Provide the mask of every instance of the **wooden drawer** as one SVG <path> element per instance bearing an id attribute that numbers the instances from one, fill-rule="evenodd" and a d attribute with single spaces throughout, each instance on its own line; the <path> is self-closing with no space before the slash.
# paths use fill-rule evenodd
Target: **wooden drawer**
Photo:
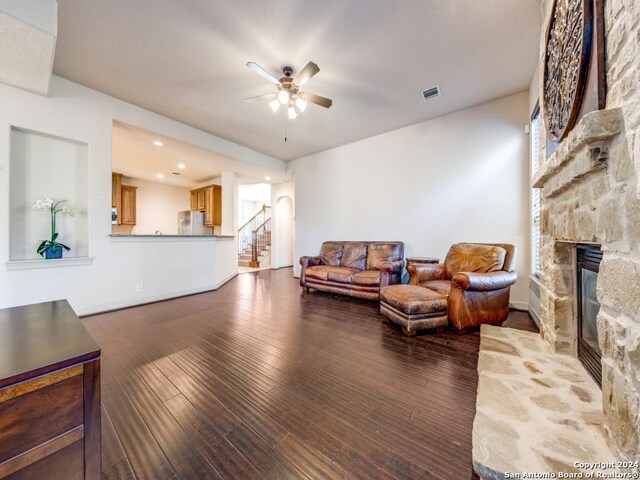
<path id="1" fill-rule="evenodd" d="M 70 430 L 83 424 L 83 388 L 82 365 L 80 365 L 1 389 L 0 394 L 0 463 L 1 464 Z"/>
<path id="2" fill-rule="evenodd" d="M 84 456 L 83 440 L 79 440 L 68 446 L 14 473 L 6 478 L 8 480 L 31 480 L 35 479 L 58 480 L 83 480 Z"/>

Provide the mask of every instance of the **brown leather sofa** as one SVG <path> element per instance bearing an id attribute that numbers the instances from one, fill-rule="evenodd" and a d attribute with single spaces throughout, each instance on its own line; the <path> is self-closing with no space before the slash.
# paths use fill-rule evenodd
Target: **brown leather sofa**
<path id="1" fill-rule="evenodd" d="M 301 269 L 300 282 L 303 291 L 307 292 L 312 289 L 342 294 L 365 299 L 378 300 L 380 289 L 385 286 L 400 283 L 402 270 L 404 266 L 404 246 L 402 242 L 369 242 L 329 241 L 323 243 L 319 256 L 304 256 L 300 258 Z"/>
<path id="2" fill-rule="evenodd" d="M 443 264 L 412 264 L 406 268 L 410 275 L 410 284 L 420 286 L 447 296 L 447 309 L 449 324 L 461 333 L 465 333 L 468 328 L 486 324 L 500 324 L 508 317 L 510 286 L 514 284 L 517 278 L 515 271 L 516 249 L 512 244 L 484 244 L 460 243 L 452 246 L 447 254 Z"/>

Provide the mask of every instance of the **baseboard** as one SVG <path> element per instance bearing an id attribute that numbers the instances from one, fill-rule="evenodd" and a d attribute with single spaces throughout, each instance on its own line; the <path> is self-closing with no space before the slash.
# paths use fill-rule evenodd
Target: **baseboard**
<path id="1" fill-rule="evenodd" d="M 509 307 L 516 310 L 523 311 L 529 311 L 530 307 L 529 303 L 516 301 L 512 301 L 509 303 Z"/>
<path id="2" fill-rule="evenodd" d="M 288 264 L 290 265 L 273 266 L 271 268 L 272 270 L 276 270 L 284 268 L 292 268 L 293 266 L 293 264 Z"/>
<path id="3" fill-rule="evenodd" d="M 239 274 L 235 272 L 215 284 L 203 287 L 178 291 L 165 294 L 153 295 L 140 298 L 126 300 L 118 302 L 114 302 L 77 310 L 76 313 L 79 317 L 86 317 L 110 312 L 138 306 L 150 304 L 208 292 L 215 291 Z"/>
<path id="4" fill-rule="evenodd" d="M 538 314 L 534 309 L 530 307 L 528 310 L 528 312 L 532 318 L 537 327 L 540 328 L 540 319 Z"/>

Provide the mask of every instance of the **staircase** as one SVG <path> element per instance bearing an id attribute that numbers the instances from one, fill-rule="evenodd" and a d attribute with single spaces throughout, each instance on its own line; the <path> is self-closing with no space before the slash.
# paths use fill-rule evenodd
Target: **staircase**
<path id="1" fill-rule="evenodd" d="M 238 266 L 260 267 L 261 262 L 264 266 L 268 258 L 270 261 L 271 243 L 271 207 L 264 205 L 261 209 L 238 230 Z"/>

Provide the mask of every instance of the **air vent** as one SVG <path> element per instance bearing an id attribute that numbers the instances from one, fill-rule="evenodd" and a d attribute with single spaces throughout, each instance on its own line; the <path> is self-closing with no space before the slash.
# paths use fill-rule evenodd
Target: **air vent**
<path id="1" fill-rule="evenodd" d="M 435 86 L 425 90 L 422 93 L 423 100 L 426 101 L 440 96 L 440 91 L 439 86 Z"/>

